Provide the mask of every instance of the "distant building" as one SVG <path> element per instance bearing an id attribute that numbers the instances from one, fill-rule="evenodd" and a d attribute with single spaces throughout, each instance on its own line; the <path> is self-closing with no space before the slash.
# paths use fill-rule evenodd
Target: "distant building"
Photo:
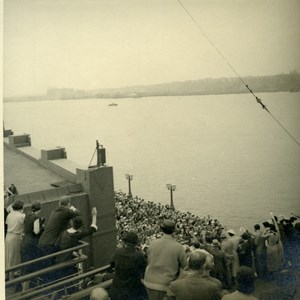
<path id="1" fill-rule="evenodd" d="M 47 91 L 47 97 L 50 99 L 68 99 L 79 98 L 83 98 L 86 96 L 86 92 L 82 90 L 77 90 L 70 88 L 48 88 Z"/>

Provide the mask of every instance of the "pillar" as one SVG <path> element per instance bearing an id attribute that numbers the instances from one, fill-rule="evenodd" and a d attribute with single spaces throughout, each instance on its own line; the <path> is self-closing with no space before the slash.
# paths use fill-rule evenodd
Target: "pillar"
<path id="1" fill-rule="evenodd" d="M 113 172 L 113 168 L 109 166 L 102 166 L 88 169 L 87 170 L 77 169 L 77 182 L 82 184 L 84 192 L 88 193 L 90 205 L 92 207 L 96 207 L 98 213 L 97 220 L 98 231 L 92 235 L 92 244 L 94 268 L 101 267 L 110 263 L 113 254 L 116 248 L 117 241 L 116 234 L 117 233 L 115 221 L 115 204 L 114 193 Z"/>

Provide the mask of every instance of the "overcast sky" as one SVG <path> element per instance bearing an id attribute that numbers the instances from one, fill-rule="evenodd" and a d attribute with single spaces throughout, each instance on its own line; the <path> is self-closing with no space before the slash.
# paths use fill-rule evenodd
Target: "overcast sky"
<path id="1" fill-rule="evenodd" d="M 67 87 L 81 89 L 93 89 L 200 79 L 208 77 L 234 77 L 235 75 L 176 0 L 8 0 L 4 0 L 4 35 L 3 65 L 4 81 L 3 90 L 4 96 L 45 94 L 48 87 Z M 180 0 L 206 34 L 241 76 L 286 73 L 296 68 L 300 72 L 300 0 Z"/>

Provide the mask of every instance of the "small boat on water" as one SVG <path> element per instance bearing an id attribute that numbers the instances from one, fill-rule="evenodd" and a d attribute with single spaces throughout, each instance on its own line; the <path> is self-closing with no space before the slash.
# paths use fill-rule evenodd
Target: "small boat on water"
<path id="1" fill-rule="evenodd" d="M 115 103 L 111 103 L 111 104 L 108 105 L 110 106 L 115 106 L 119 105 Z"/>

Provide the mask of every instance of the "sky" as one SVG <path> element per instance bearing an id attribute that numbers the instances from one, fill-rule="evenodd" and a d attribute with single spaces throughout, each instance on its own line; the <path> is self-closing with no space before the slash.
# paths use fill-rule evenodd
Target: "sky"
<path id="1" fill-rule="evenodd" d="M 300 0 L 179 0 L 193 17 L 188 15 L 177 0 L 17 0 L 3 0 L 3 95 L 7 97 L 16 96 L 43 95 L 50 87 L 84 89 L 97 89 L 201 79 L 202 78 L 235 77 L 232 67 L 241 76 L 269 75 L 289 72 L 295 69 L 300 70 Z"/>

